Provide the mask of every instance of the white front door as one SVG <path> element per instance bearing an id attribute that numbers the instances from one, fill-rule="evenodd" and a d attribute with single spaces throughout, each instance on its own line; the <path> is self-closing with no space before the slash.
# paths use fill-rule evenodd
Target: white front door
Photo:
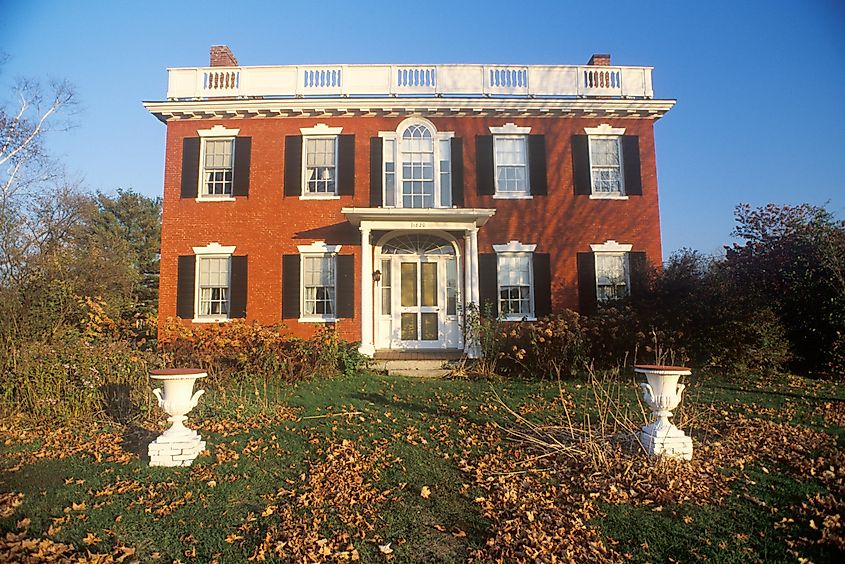
<path id="1" fill-rule="evenodd" d="M 462 347 L 458 313 L 460 297 L 456 256 L 409 256 L 395 255 L 382 257 L 380 263 L 382 275 L 380 288 L 377 339 L 377 348 L 406 349 L 437 349 Z"/>

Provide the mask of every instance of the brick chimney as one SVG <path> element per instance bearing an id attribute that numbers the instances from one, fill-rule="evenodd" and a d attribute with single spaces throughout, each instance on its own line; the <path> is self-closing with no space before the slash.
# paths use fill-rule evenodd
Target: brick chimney
<path id="1" fill-rule="evenodd" d="M 214 67 L 223 66 L 238 66 L 237 60 L 231 50 L 227 45 L 216 45 L 210 47 L 210 66 Z"/>
<path id="2" fill-rule="evenodd" d="M 611 66 L 611 54 L 593 54 L 587 64 L 593 66 Z"/>

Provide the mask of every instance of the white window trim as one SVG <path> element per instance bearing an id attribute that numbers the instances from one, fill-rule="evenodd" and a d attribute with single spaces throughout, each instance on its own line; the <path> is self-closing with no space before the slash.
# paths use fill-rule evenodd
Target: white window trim
<path id="1" fill-rule="evenodd" d="M 200 293 L 199 283 L 200 273 L 200 265 L 201 259 L 210 258 L 229 258 L 229 264 L 228 273 L 229 305 L 231 308 L 231 258 L 237 246 L 223 246 L 216 242 L 212 242 L 204 247 L 192 247 L 195 257 L 194 303 L 194 310 L 195 314 L 192 323 L 225 323 L 233 320 L 229 315 L 202 316 L 196 315 L 199 311 Z"/>
<path id="2" fill-rule="evenodd" d="M 403 167 L 399 158 L 401 154 L 402 133 L 411 125 L 420 124 L 424 125 L 430 129 L 432 133 L 434 166 L 434 209 L 447 209 L 441 203 L 441 173 L 439 166 L 442 159 L 439 142 L 455 138 L 455 131 L 438 131 L 432 122 L 422 117 L 414 116 L 405 119 L 398 125 L 395 131 L 379 131 L 378 135 L 383 142 L 388 140 L 393 141 L 394 153 L 391 157 L 394 164 L 394 206 L 382 206 L 403 209 L 422 209 L 420 208 L 403 208 L 402 203 L 402 178 Z M 383 151 L 381 172 L 382 176 L 382 202 L 386 201 L 385 192 L 387 188 L 385 163 L 387 155 Z M 453 178 L 451 152 L 448 156 L 450 171 L 450 179 Z M 452 185 L 449 192 L 453 194 Z M 454 204 L 448 207 L 454 207 Z"/>
<path id="3" fill-rule="evenodd" d="M 237 200 L 231 195 L 214 195 L 204 194 L 205 174 L 205 148 L 206 140 L 223 140 L 230 139 L 233 141 L 232 148 L 232 160 L 233 190 L 234 188 L 235 152 L 236 138 L 241 130 L 237 128 L 228 128 L 218 124 L 209 129 L 196 130 L 201 141 L 200 144 L 199 175 L 197 191 L 197 197 L 194 201 L 201 202 L 231 202 Z"/>
<path id="4" fill-rule="evenodd" d="M 497 260 L 496 278 L 497 284 L 497 295 L 496 293 L 497 306 L 501 313 L 501 290 L 499 276 L 499 257 L 504 255 L 507 256 L 526 256 L 528 259 L 529 277 L 529 305 L 532 315 L 506 315 L 502 318 L 507 321 L 536 321 L 535 288 L 533 266 L 533 254 L 536 248 L 536 244 L 525 245 L 518 241 L 512 240 L 503 245 L 493 245 Z"/>
<path id="5" fill-rule="evenodd" d="M 329 127 L 324 124 L 319 124 L 310 128 L 299 128 L 302 135 L 301 172 L 301 187 L 300 200 L 340 200 L 340 195 L 338 194 L 339 170 L 339 157 L 338 152 L 339 144 L 338 140 L 343 128 L 341 127 Z M 307 139 L 329 138 L 334 137 L 334 151 L 335 189 L 334 193 L 310 193 L 307 189 Z"/>
<path id="6" fill-rule="evenodd" d="M 614 240 L 608 240 L 602 244 L 592 244 L 591 248 L 596 259 L 599 255 L 610 256 L 619 256 L 623 257 L 623 268 L 625 280 L 626 295 L 630 295 L 630 269 L 629 254 L 632 249 L 632 244 L 621 244 Z M 594 276 L 596 288 L 597 297 L 599 293 L 599 287 L 598 280 L 599 276 L 598 269 L 598 261 L 594 260 L 595 268 Z M 596 298 L 599 302 L 606 301 L 600 298 Z"/>
<path id="7" fill-rule="evenodd" d="M 588 199 L 603 200 L 627 200 L 630 198 L 625 194 L 624 163 L 621 142 L 621 137 L 625 134 L 626 128 L 613 127 L 605 122 L 596 127 L 585 127 L 584 130 L 588 137 L 588 155 L 590 170 L 591 193 Z M 619 158 L 620 186 L 620 192 L 596 193 L 593 186 L 592 161 L 592 139 L 616 139 Z"/>
<path id="8" fill-rule="evenodd" d="M 300 316 L 298 320 L 301 323 L 316 323 L 337 322 L 337 299 L 338 295 L 337 278 L 337 256 L 343 245 L 326 245 L 324 241 L 317 241 L 309 245 L 302 245 L 296 246 L 300 255 L 300 269 L 299 292 Z M 305 309 L 305 290 L 304 280 L 305 270 L 304 265 L 306 257 L 326 257 L 327 255 L 335 260 L 334 269 L 334 287 L 335 291 L 334 296 L 334 315 L 307 315 L 304 313 Z"/>
<path id="9" fill-rule="evenodd" d="M 504 126 L 500 127 L 488 127 L 493 135 L 493 160 L 494 182 L 494 199 L 521 199 L 528 200 L 533 199 L 531 188 L 531 183 L 528 141 L 528 135 L 532 127 L 519 127 L 512 123 L 508 123 Z M 499 190 L 498 177 L 498 169 L 496 145 L 497 139 L 508 138 L 524 138 L 526 186 L 525 191 L 519 192 L 504 192 Z"/>

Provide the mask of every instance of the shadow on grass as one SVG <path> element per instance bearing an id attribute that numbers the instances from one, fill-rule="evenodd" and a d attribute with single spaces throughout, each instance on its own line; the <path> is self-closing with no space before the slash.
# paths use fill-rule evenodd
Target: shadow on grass
<path id="1" fill-rule="evenodd" d="M 157 432 L 132 424 L 126 426 L 121 438 L 121 447 L 126 451 L 137 455 L 142 462 L 149 463 L 148 445 L 157 438 L 158 434 Z"/>
<path id="2" fill-rule="evenodd" d="M 723 384 L 710 384 L 706 387 L 731 391 L 737 391 L 750 394 L 756 394 L 795 398 L 813 401 L 824 402 L 845 402 L 845 398 L 832 396 L 823 396 L 782 391 L 775 390 L 753 389 L 749 389 L 738 386 L 734 386 Z"/>
<path id="3" fill-rule="evenodd" d="M 463 419 L 473 423 L 482 424 L 485 422 L 479 418 L 468 417 L 466 413 L 447 407 L 434 407 L 414 402 L 405 401 L 400 399 L 390 399 L 380 394 L 370 393 L 358 392 L 351 396 L 356 399 L 368 402 L 385 407 L 390 407 L 394 409 L 402 409 L 409 412 L 423 413 L 435 417 L 448 417 L 454 419 Z"/>

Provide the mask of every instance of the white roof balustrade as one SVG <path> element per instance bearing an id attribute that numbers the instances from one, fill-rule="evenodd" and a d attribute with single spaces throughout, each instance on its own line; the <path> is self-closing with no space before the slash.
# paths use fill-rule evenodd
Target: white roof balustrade
<path id="1" fill-rule="evenodd" d="M 253 66 L 176 68 L 168 69 L 169 75 L 167 98 L 171 100 L 196 100 L 222 98 L 369 97 L 450 97 L 519 97 L 580 98 L 587 97 L 649 99 L 653 98 L 651 67 L 575 65 L 548 66 L 544 65 L 318 65 L 314 66 Z"/>

